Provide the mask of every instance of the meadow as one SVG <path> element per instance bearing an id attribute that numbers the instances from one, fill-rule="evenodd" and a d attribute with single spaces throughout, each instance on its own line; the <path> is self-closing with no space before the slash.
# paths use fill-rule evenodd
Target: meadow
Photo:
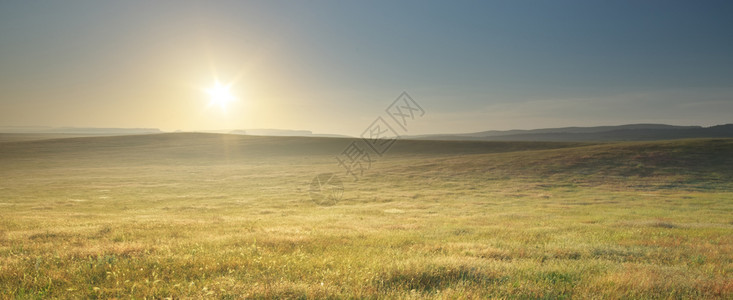
<path id="1" fill-rule="evenodd" d="M 309 196 L 309 185 L 315 174 L 342 171 L 334 157 L 343 151 L 351 140 L 330 138 L 268 137 L 189 133 L 63 139 L 0 138 L 0 299 L 64 298 L 438 298 L 490 298 L 733 299 L 733 139 L 701 139 L 648 142 L 584 143 L 399 141 L 355 182 L 343 173 L 344 195 L 335 205 L 316 205 Z"/>

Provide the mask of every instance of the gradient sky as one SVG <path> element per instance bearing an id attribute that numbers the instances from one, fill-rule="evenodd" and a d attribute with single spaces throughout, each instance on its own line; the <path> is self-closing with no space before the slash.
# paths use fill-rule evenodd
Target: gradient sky
<path id="1" fill-rule="evenodd" d="M 314 132 L 359 135 L 403 91 L 407 91 L 427 111 L 424 117 L 408 125 L 409 134 L 484 131 L 494 129 L 525 129 L 564 126 L 614 125 L 628 123 L 664 123 L 680 125 L 712 125 L 733 122 L 733 1 L 442 1 L 87 1 L 0 1 L 0 126 L 152 127 L 167 130 L 193 130 L 247 128 L 306 129 Z M 217 80 L 234 83 L 232 90 L 239 100 L 224 110 L 210 106 L 205 90 Z"/>

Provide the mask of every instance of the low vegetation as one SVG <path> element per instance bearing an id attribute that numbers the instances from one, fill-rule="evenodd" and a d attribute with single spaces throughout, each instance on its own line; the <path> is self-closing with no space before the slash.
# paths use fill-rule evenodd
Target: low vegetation
<path id="1" fill-rule="evenodd" d="M 592 144 L 574 143 L 461 142 L 401 141 L 383 157 L 376 159 L 357 182 L 344 175 L 344 196 L 336 205 L 320 206 L 311 201 L 308 192 L 310 180 L 318 173 L 343 171 L 334 158 L 350 143 L 343 139 L 249 137 L 208 134 L 165 134 L 157 135 L 0 142 L 0 298 L 327 298 L 733 298 L 733 139 Z"/>

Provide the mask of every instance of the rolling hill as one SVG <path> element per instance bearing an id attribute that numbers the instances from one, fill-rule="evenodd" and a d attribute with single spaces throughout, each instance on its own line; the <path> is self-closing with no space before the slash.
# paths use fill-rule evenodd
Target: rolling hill
<path id="1" fill-rule="evenodd" d="M 489 175 L 574 178 L 572 180 L 601 182 L 605 179 L 627 177 L 683 182 L 706 182 L 718 183 L 733 182 L 733 139 L 690 139 L 669 141 L 594 143 L 566 142 L 398 140 L 383 157 L 371 154 L 376 170 L 400 174 L 448 176 L 448 174 L 472 174 L 476 176 Z M 53 165 L 96 166 L 168 165 L 234 164 L 262 164 L 286 162 L 296 165 L 336 163 L 335 157 L 341 154 L 350 143 L 361 140 L 347 138 L 251 136 L 207 133 L 166 133 L 158 134 L 97 137 L 81 137 L 27 141 L 10 141 L 0 143 L 0 165 L 11 166 L 48 163 Z M 411 164 L 410 169 L 400 169 L 408 160 Z"/>
<path id="2" fill-rule="evenodd" d="M 465 134 L 432 135 L 414 136 L 410 138 L 437 140 L 481 140 L 504 141 L 583 141 L 588 142 L 611 141 L 634 141 L 702 138 L 733 138 L 733 124 L 720 125 L 708 127 L 694 126 L 677 126 L 658 124 L 633 124 L 631 125 L 588 127 L 573 127 L 527 130 L 489 131 Z"/>
<path id="3" fill-rule="evenodd" d="M 663 298 L 728 299 L 733 292 L 730 268 L 733 255 L 733 202 L 733 138 L 601 143 L 551 142 L 399 140 L 385 155 L 377 158 L 358 181 L 351 180 L 334 160 L 354 139 L 335 138 L 250 136 L 206 133 L 165 133 L 140 135 L 72 138 L 0 142 L 0 298 L 316 298 L 512 298 L 543 299 L 570 298 Z M 324 172 L 342 174 L 343 197 L 331 205 L 321 205 L 311 198 L 313 177 Z"/>
<path id="4" fill-rule="evenodd" d="M 573 142 L 643 141 L 702 138 L 733 138 L 733 124 L 718 125 L 709 127 L 695 126 L 679 126 L 660 124 L 630 124 L 628 125 L 584 127 L 572 127 L 498 131 L 494 130 L 472 133 L 450 134 L 404 135 L 401 139 L 416 140 L 451 140 L 482 141 Z M 157 128 L 108 128 L 42 127 L 0 127 L 0 142 L 8 141 L 36 140 L 54 138 L 153 134 L 164 133 Z M 305 137 L 320 137 L 349 138 L 349 136 L 334 134 L 315 134 L 308 130 L 256 129 L 244 130 L 215 130 L 193 131 L 193 133 L 210 133 L 255 136 Z M 176 131 L 175 133 L 192 133 Z"/>

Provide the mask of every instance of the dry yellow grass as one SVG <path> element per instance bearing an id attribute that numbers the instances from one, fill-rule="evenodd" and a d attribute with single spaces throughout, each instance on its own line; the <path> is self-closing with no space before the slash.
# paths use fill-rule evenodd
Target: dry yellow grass
<path id="1" fill-rule="evenodd" d="M 345 181 L 345 197 L 334 206 L 316 206 L 308 196 L 308 183 L 316 173 L 339 171 L 333 155 L 349 142 L 337 139 L 261 138 L 192 134 L 0 143 L 0 298 L 361 298 L 730 298 L 733 294 L 733 194 L 731 189 L 733 142 L 709 140 L 598 145 L 532 144 L 524 152 L 520 144 L 445 144 L 446 151 L 421 152 L 420 142 L 403 143 L 374 165 L 359 182 Z"/>

